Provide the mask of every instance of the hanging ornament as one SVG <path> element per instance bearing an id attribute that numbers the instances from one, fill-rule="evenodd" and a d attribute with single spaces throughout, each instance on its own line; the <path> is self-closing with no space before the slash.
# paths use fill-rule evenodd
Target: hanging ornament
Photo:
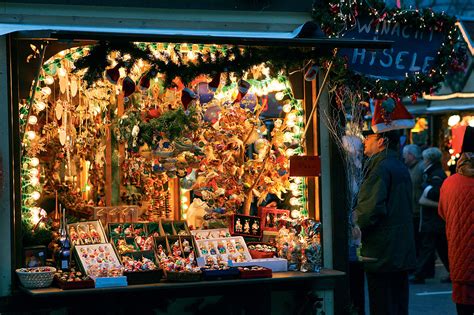
<path id="1" fill-rule="evenodd" d="M 214 98 L 214 94 L 213 93 L 206 82 L 201 82 L 197 84 L 197 93 L 199 96 L 199 101 L 201 105 L 205 104 L 209 102 Z"/>
<path id="2" fill-rule="evenodd" d="M 134 93 L 136 88 L 135 82 L 128 76 L 126 76 L 123 81 L 122 88 L 123 94 L 124 92 L 124 97 L 127 97 Z"/>
<path id="3" fill-rule="evenodd" d="M 185 110 L 187 110 L 188 107 L 191 102 L 197 98 L 197 96 L 192 90 L 188 88 L 184 88 L 182 91 L 181 97 L 181 101 Z"/>
<path id="4" fill-rule="evenodd" d="M 57 102 L 55 108 L 55 115 L 57 120 L 59 120 L 61 119 L 63 115 L 64 107 L 62 106 L 62 102 L 58 101 Z"/>
<path id="5" fill-rule="evenodd" d="M 213 92 L 215 92 L 218 88 L 220 84 L 221 74 L 220 72 L 213 76 L 211 81 L 208 83 L 209 89 L 210 90 Z"/>
<path id="6" fill-rule="evenodd" d="M 238 94 L 236 98 L 233 103 L 235 104 L 236 103 L 240 102 L 244 96 L 245 96 L 250 88 L 250 83 L 242 79 L 238 81 Z"/>
<path id="7" fill-rule="evenodd" d="M 307 81 L 311 81 L 315 80 L 317 75 L 319 71 L 319 69 L 316 65 L 312 65 L 305 74 L 304 77 L 305 80 Z"/>
<path id="8" fill-rule="evenodd" d="M 77 94 L 78 89 L 77 78 L 74 76 L 71 77 L 70 83 L 71 97 L 75 97 Z"/>
<path id="9" fill-rule="evenodd" d="M 146 73 L 140 78 L 139 83 L 139 88 L 141 91 L 145 91 L 149 89 L 150 85 L 151 77 Z"/>
<path id="10" fill-rule="evenodd" d="M 123 64 L 119 63 L 114 67 L 106 70 L 106 78 L 109 82 L 113 84 L 117 84 L 117 83 L 120 78 L 120 72 L 119 70 Z"/>

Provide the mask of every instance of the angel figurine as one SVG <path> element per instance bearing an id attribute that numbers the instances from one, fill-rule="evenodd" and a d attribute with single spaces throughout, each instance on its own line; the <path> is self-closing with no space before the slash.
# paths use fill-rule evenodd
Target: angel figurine
<path id="1" fill-rule="evenodd" d="M 101 239 L 100 235 L 95 228 L 93 224 L 89 224 L 88 227 L 89 227 L 89 231 L 92 241 L 94 244 L 99 243 L 101 243 Z"/>
<path id="2" fill-rule="evenodd" d="M 79 237 L 82 243 L 83 244 L 87 245 L 92 243 L 92 241 L 90 237 L 87 233 L 84 226 L 80 225 L 79 224 L 78 229 Z"/>
<path id="3" fill-rule="evenodd" d="M 255 220 L 252 225 L 252 234 L 257 235 L 258 233 L 259 227 L 259 223 Z"/>
<path id="4" fill-rule="evenodd" d="M 245 233 L 249 234 L 250 232 L 250 227 L 249 220 L 247 219 L 245 220 L 244 229 L 244 233 Z"/>
<path id="5" fill-rule="evenodd" d="M 79 235 L 78 234 L 74 226 L 71 226 L 69 230 L 69 234 L 71 241 L 73 245 L 79 245 L 80 243 Z"/>
<path id="6" fill-rule="evenodd" d="M 241 233 L 242 231 L 242 225 L 240 221 L 240 218 L 237 218 L 235 226 L 235 231 Z"/>

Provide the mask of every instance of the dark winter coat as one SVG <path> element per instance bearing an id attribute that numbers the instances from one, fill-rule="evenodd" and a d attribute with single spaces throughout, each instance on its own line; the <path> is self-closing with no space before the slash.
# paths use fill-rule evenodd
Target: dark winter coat
<path id="1" fill-rule="evenodd" d="M 422 188 L 423 190 L 429 185 L 433 186 L 432 187 L 427 196 L 427 198 L 438 203 L 440 194 L 440 189 L 443 183 L 446 178 L 446 174 L 442 168 L 441 163 L 434 163 L 429 166 L 424 170 L 423 175 L 423 183 Z M 438 207 L 421 206 L 420 221 L 421 229 L 420 227 L 420 232 L 431 233 L 445 233 L 445 223 L 438 214 Z"/>
<path id="2" fill-rule="evenodd" d="M 368 262 L 363 265 L 367 272 L 393 272 L 414 269 L 416 264 L 412 209 L 412 186 L 409 172 L 404 164 L 400 161 L 396 152 L 389 150 L 385 150 L 371 157 L 368 163 L 368 173 L 360 188 L 356 210 L 358 224 L 362 232 L 362 244 L 361 253 L 363 257 L 377 258 L 376 262 Z"/>

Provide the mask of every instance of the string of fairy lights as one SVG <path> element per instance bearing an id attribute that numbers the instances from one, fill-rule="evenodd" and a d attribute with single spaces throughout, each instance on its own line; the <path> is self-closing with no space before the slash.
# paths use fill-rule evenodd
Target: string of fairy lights
<path id="1" fill-rule="evenodd" d="M 42 220 L 46 217 L 45 211 L 38 207 L 37 203 L 42 195 L 42 176 L 38 150 L 31 151 L 30 149 L 41 136 L 38 132 L 38 114 L 48 109 L 48 100 L 53 93 L 52 87 L 59 78 L 74 69 L 74 61 L 83 56 L 88 54 L 92 46 L 86 46 L 62 51 L 43 64 L 38 80 L 33 100 L 27 99 L 19 104 L 19 117 L 20 127 L 24 132 L 22 144 L 23 154 L 21 158 L 22 204 L 22 217 L 29 228 L 44 228 L 46 223 Z M 301 101 L 294 98 L 287 79 L 283 74 L 275 78 L 268 77 L 262 80 L 249 79 L 250 87 L 249 93 L 254 93 L 259 96 L 275 93 L 275 97 L 278 101 L 283 103 L 282 110 L 286 115 L 287 130 L 284 135 L 284 140 L 288 145 L 286 152 L 287 156 L 304 154 L 304 147 L 301 140 L 304 127 L 304 111 Z M 213 52 L 218 51 L 225 52 L 229 48 L 225 45 L 207 45 L 160 43 L 138 43 L 139 46 L 147 45 L 153 51 L 166 50 L 170 52 L 177 50 L 186 53 L 188 58 L 192 60 L 197 52 L 208 51 Z M 302 178 L 290 178 L 290 191 L 291 195 L 289 202 L 292 208 L 291 217 L 307 216 L 306 181 Z M 189 191 L 182 189 L 180 193 L 180 202 L 181 212 L 185 217 L 190 201 Z M 231 93 L 236 87 L 236 83 L 224 86 L 214 97 L 225 97 L 225 93 Z"/>

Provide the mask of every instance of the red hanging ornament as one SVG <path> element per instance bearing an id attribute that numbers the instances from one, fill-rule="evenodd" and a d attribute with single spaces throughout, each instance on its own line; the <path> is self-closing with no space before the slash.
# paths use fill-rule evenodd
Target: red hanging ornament
<path id="1" fill-rule="evenodd" d="M 122 65 L 120 64 L 122 63 L 119 63 L 114 67 L 106 70 L 106 78 L 109 82 L 113 84 L 117 84 L 117 83 L 120 78 L 120 72 L 119 70 Z"/>
<path id="2" fill-rule="evenodd" d="M 235 104 L 236 103 L 240 102 L 242 99 L 247 93 L 250 88 L 250 83 L 242 79 L 238 81 L 238 94 L 236 98 L 233 103 Z"/>
<path id="3" fill-rule="evenodd" d="M 412 94 L 411 99 L 412 103 L 415 104 L 417 103 L 417 96 L 418 98 L 417 93 L 413 93 L 415 94 Z"/>
<path id="4" fill-rule="evenodd" d="M 139 83 L 139 88 L 141 91 L 145 91 L 150 88 L 150 83 L 151 79 L 149 75 L 146 73 L 140 78 Z"/>
<path id="5" fill-rule="evenodd" d="M 135 82 L 128 76 L 124 78 L 122 86 L 122 90 L 124 94 L 124 97 L 128 97 L 129 96 L 135 92 L 136 86 Z"/>
<path id="6" fill-rule="evenodd" d="M 184 88 L 182 91 L 181 97 L 181 101 L 185 110 L 187 110 L 188 107 L 191 102 L 197 98 L 197 96 L 192 90 L 188 88 Z"/>

